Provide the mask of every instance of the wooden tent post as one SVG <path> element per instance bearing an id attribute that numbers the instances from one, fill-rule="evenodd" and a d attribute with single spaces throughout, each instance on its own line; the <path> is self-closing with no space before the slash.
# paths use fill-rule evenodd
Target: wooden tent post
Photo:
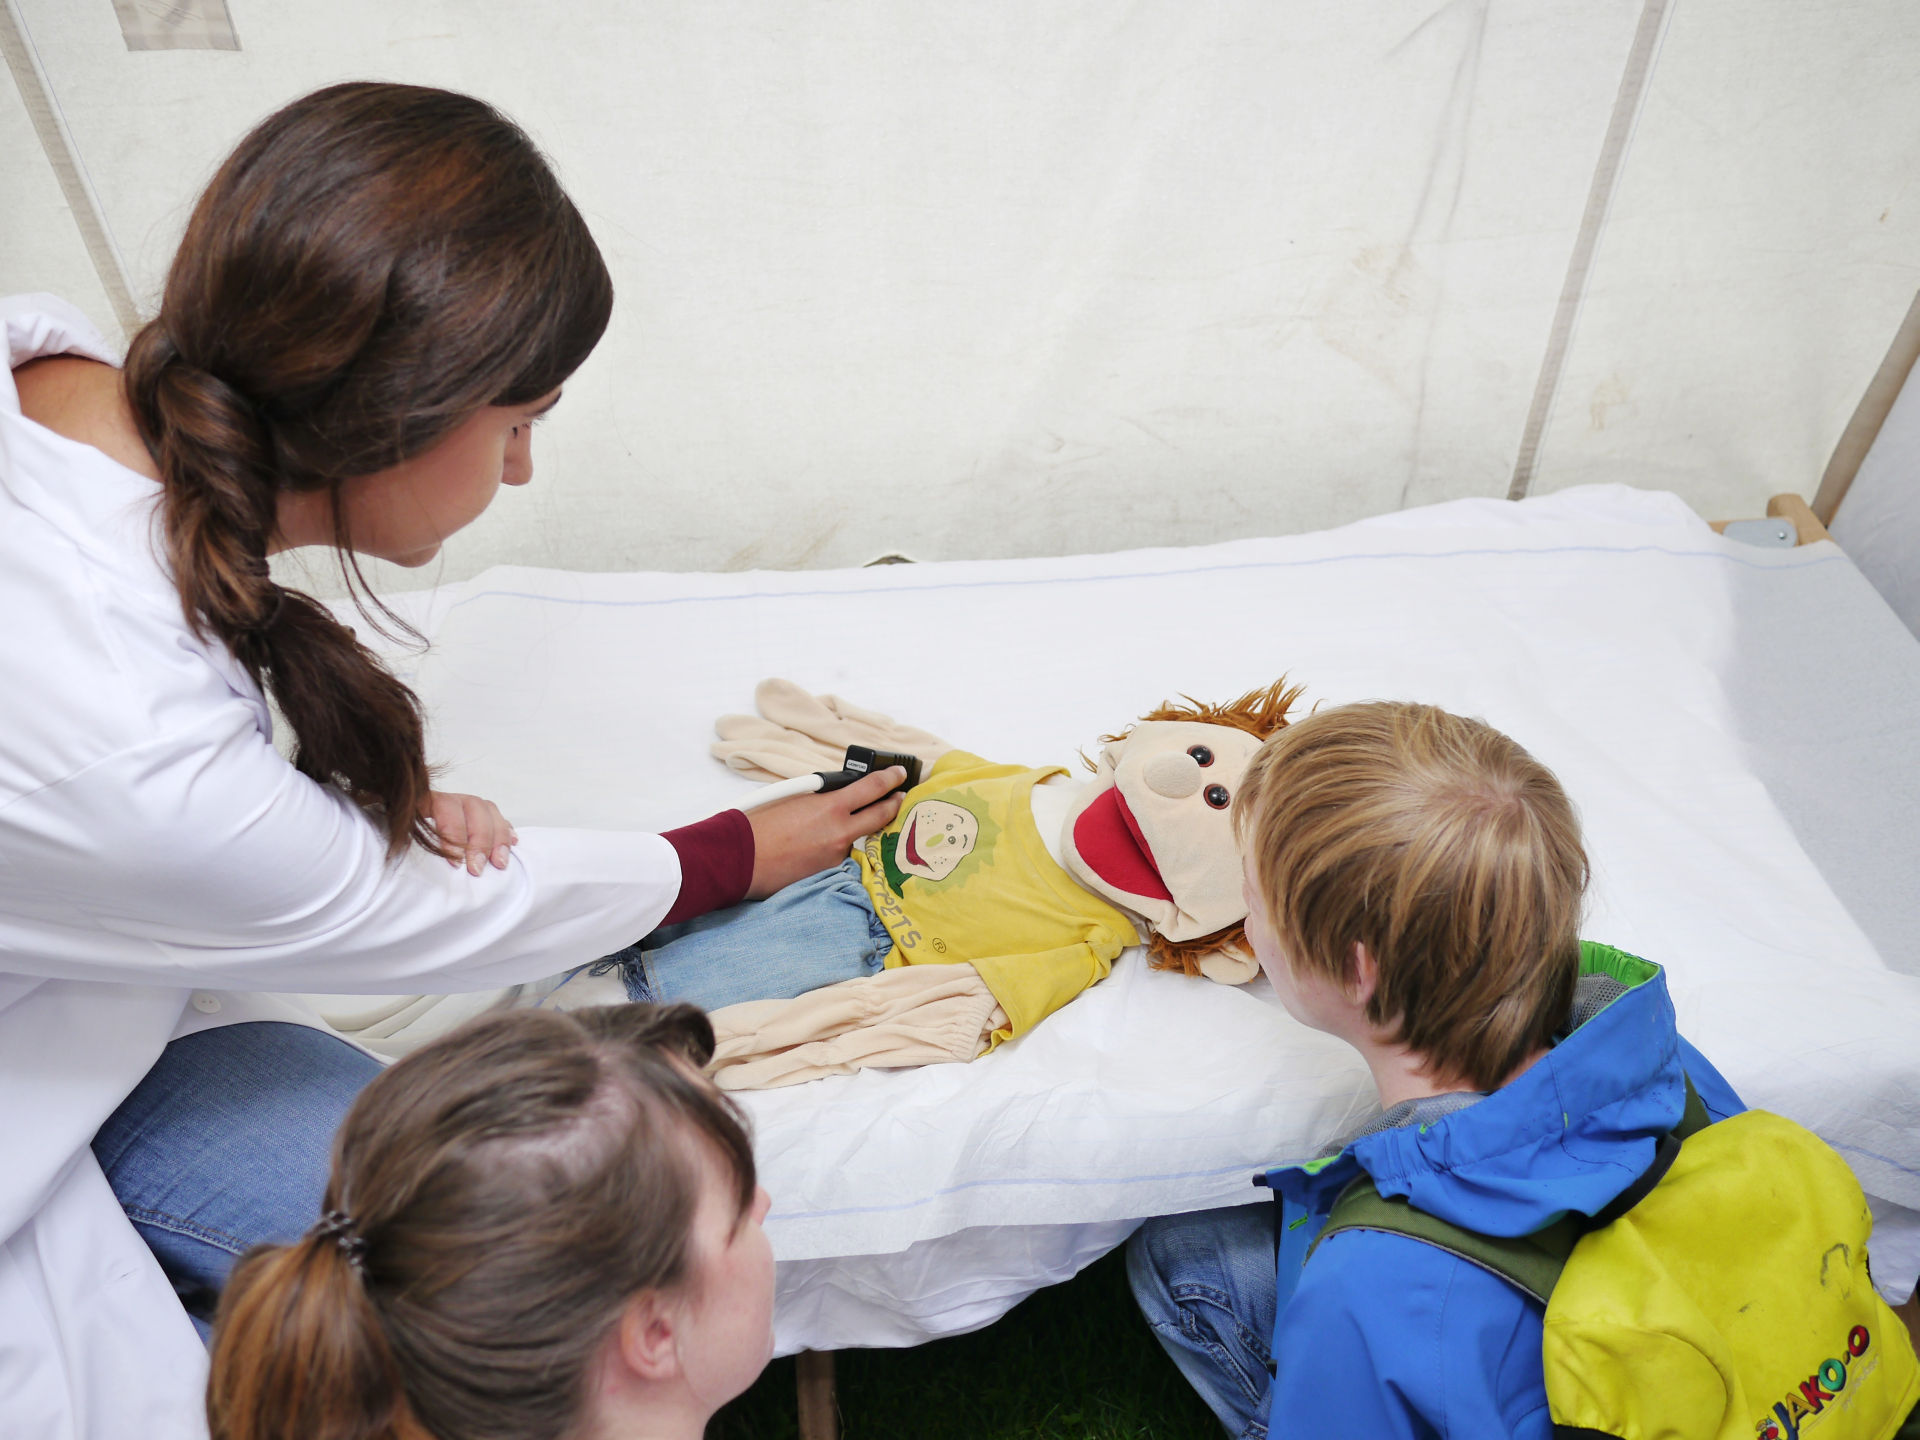
<path id="1" fill-rule="evenodd" d="M 839 1429 L 835 1387 L 834 1352 L 801 1351 L 796 1358 L 796 1372 L 799 1440 L 838 1440 Z"/>
<path id="2" fill-rule="evenodd" d="M 1822 526 L 1831 525 L 1838 509 L 1920 354 L 1920 295 L 1916 295 L 1900 326 L 1887 353 L 1839 439 L 1810 507 Z"/>

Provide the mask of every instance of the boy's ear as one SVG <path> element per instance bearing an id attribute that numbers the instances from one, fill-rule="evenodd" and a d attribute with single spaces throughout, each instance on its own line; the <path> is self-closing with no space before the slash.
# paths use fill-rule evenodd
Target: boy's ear
<path id="1" fill-rule="evenodd" d="M 645 1292 L 631 1300 L 622 1312 L 615 1334 L 617 1356 L 622 1365 L 639 1380 L 656 1383 L 676 1378 L 680 1368 L 676 1329 L 680 1313 L 678 1308 L 657 1292 Z"/>
<path id="2" fill-rule="evenodd" d="M 1350 963 L 1350 977 L 1347 989 L 1349 998 L 1362 1008 L 1370 1003 L 1378 987 L 1379 974 L 1377 963 L 1363 943 L 1355 942 Z"/>

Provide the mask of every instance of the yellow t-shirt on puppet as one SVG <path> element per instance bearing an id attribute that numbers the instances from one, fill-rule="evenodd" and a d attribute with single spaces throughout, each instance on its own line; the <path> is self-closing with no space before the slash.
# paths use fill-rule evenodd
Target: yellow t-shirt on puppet
<path id="1" fill-rule="evenodd" d="M 1024 1032 L 1106 976 L 1119 953 L 1141 939 L 1127 915 L 1076 883 L 1046 851 L 1031 813 L 1032 787 L 1066 770 L 993 764 L 961 750 L 942 754 L 922 783 L 907 792 L 896 820 L 884 832 L 866 838 L 854 851 L 874 909 L 894 942 L 884 965 L 972 963 L 1009 1019 L 993 1033 L 989 1047 Z"/>

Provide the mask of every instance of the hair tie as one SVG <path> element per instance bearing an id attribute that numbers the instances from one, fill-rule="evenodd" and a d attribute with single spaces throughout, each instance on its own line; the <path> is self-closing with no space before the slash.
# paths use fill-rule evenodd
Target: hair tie
<path id="1" fill-rule="evenodd" d="M 311 1238 L 321 1240 L 332 1239 L 345 1254 L 349 1262 L 356 1271 L 362 1271 L 366 1246 L 365 1238 L 356 1232 L 356 1221 L 344 1211 L 326 1211 L 308 1233 Z"/>
<path id="2" fill-rule="evenodd" d="M 285 588 L 269 581 L 268 588 L 272 598 L 271 603 L 265 614 L 260 619 L 245 626 L 247 632 L 263 634 L 271 630 L 279 620 L 284 610 L 287 592 Z"/>

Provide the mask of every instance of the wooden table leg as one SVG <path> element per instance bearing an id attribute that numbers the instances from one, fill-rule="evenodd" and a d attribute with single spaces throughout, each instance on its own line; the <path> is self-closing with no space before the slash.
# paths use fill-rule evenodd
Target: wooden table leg
<path id="1" fill-rule="evenodd" d="M 839 1440 L 839 1427 L 835 1388 L 834 1352 L 809 1351 L 801 1351 L 796 1358 L 798 1424 L 800 1440 Z"/>

